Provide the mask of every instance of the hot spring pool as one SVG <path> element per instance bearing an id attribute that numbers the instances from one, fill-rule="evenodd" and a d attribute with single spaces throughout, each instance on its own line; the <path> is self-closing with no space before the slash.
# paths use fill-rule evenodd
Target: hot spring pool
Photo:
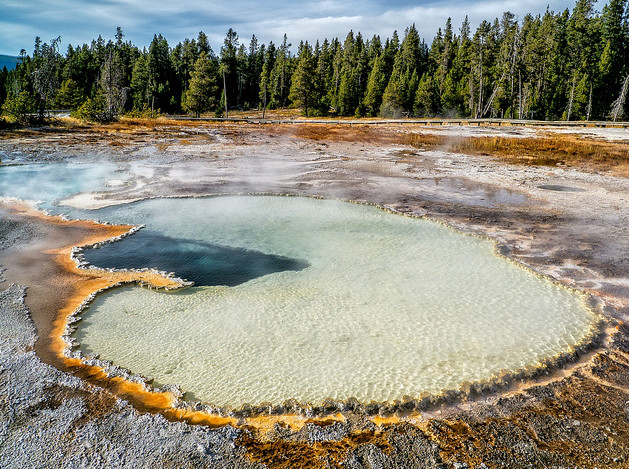
<path id="1" fill-rule="evenodd" d="M 85 313 L 76 335 L 84 354 L 97 353 L 103 359 L 155 379 L 156 384 L 179 384 L 192 398 L 217 405 L 257 404 L 265 401 L 277 404 L 291 398 L 315 404 L 327 398 L 383 401 L 458 388 L 463 382 L 487 379 L 504 370 L 516 370 L 569 350 L 590 332 L 597 317 L 585 306 L 584 297 L 534 274 L 495 254 L 493 242 L 458 233 L 435 222 L 394 215 L 370 206 L 297 197 L 248 196 L 193 199 L 157 199 L 97 211 L 96 216 L 104 221 L 147 224 L 146 233 L 130 249 L 122 249 L 134 236 L 109 246 L 94 264 L 121 265 L 132 256 L 138 267 L 151 267 L 151 252 L 163 250 L 167 253 L 154 259 L 162 270 L 170 265 L 187 270 L 189 277 L 209 270 L 201 285 L 171 294 L 133 286 L 115 289 L 98 296 Z M 235 272 L 245 272 L 237 281 L 224 280 Z"/>

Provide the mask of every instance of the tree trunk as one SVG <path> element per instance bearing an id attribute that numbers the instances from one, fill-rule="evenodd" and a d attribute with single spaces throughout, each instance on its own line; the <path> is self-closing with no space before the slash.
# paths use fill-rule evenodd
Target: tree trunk
<path id="1" fill-rule="evenodd" d="M 480 66 L 479 89 L 479 99 L 477 111 L 476 116 L 478 118 L 482 118 L 482 114 L 478 115 L 482 112 L 483 96 L 483 69 L 482 40 L 481 36 L 480 43 Z"/>
<path id="2" fill-rule="evenodd" d="M 627 93 L 629 86 L 629 75 L 628 73 L 624 80 L 619 97 L 617 99 L 613 104 L 612 109 L 612 116 L 614 121 L 616 121 L 619 115 L 622 116 L 624 104 L 626 99 Z"/>
<path id="3" fill-rule="evenodd" d="M 223 74 L 224 91 L 224 95 L 225 113 L 225 117 L 228 118 L 228 105 L 227 94 L 226 83 L 225 72 L 223 69 L 222 76 Z"/>
<path id="4" fill-rule="evenodd" d="M 571 91 L 569 101 L 566 120 L 569 121 L 571 116 L 573 103 L 574 95 L 576 84 L 576 73 L 575 73 L 573 81 L 573 85 Z"/>
<path id="5" fill-rule="evenodd" d="M 591 112 L 592 106 L 592 94 L 593 88 L 592 83 L 591 81 L 590 86 L 589 95 L 588 104 L 586 112 L 586 121 L 589 121 L 590 119 Z"/>
<path id="6" fill-rule="evenodd" d="M 475 108 L 474 110 L 475 105 L 474 86 L 473 74 L 471 72 L 470 74 L 469 81 L 470 91 L 470 95 L 468 104 L 470 111 L 470 118 L 474 118 Z"/>
<path id="7" fill-rule="evenodd" d="M 518 118 L 522 120 L 522 113 L 523 109 L 522 102 L 522 86 L 521 75 L 521 71 L 519 71 L 519 90 L 518 95 L 519 101 Z"/>

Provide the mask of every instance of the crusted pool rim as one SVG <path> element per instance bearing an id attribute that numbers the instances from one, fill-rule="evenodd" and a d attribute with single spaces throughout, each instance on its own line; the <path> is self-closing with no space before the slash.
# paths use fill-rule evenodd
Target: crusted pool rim
<path id="1" fill-rule="evenodd" d="M 500 241 L 483 235 L 466 232 L 443 221 L 427 216 L 421 212 L 409 212 L 398 210 L 394 206 L 377 204 L 370 201 L 288 193 L 255 192 L 251 193 L 221 193 L 146 197 L 123 205 L 129 205 L 152 199 L 205 198 L 231 196 L 260 196 L 299 197 L 323 200 L 331 200 L 375 207 L 386 212 L 407 217 L 425 219 L 443 226 L 460 234 L 491 241 L 495 254 L 535 275 L 563 288 L 582 296 L 586 308 L 596 319 L 580 342 L 571 346 L 560 354 L 542 359 L 538 364 L 519 369 L 499 372 L 488 379 L 472 382 L 463 382 L 458 389 L 441 390 L 440 394 L 421 392 L 416 396 L 403 396 L 400 400 L 364 402 L 352 397 L 345 399 L 324 399 L 319 403 L 302 402 L 290 398 L 279 404 L 272 404 L 268 402 L 245 403 L 237 407 L 185 400 L 185 392 L 178 384 L 168 384 L 155 389 L 152 379 L 100 358 L 97 354 L 87 355 L 80 350 L 80 345 L 73 336 L 82 315 L 99 293 L 134 283 L 148 288 L 165 291 L 176 291 L 190 286 L 194 283 L 177 277 L 175 273 L 144 268 L 140 269 L 104 269 L 89 264 L 84 258 L 84 250 L 113 243 L 142 229 L 145 225 L 136 225 L 124 234 L 97 243 L 73 246 L 71 257 L 77 268 L 98 272 L 150 272 L 177 282 L 178 287 L 156 287 L 141 281 L 119 282 L 91 293 L 67 318 L 62 339 L 66 345 L 63 353 L 65 357 L 79 360 L 84 364 L 102 369 L 108 378 L 119 378 L 138 385 L 147 393 L 169 393 L 172 397 L 172 409 L 187 413 L 199 413 L 226 418 L 226 424 L 261 416 L 300 416 L 306 418 L 323 418 L 330 415 L 350 413 L 367 416 L 406 416 L 413 413 L 426 412 L 445 406 L 471 401 L 512 390 L 524 384 L 535 384 L 559 371 L 578 364 L 591 353 L 606 346 L 613 336 L 610 332 L 610 322 L 600 312 L 604 306 L 604 300 L 560 282 L 556 279 L 535 270 L 528 264 L 512 256 L 510 248 Z"/>

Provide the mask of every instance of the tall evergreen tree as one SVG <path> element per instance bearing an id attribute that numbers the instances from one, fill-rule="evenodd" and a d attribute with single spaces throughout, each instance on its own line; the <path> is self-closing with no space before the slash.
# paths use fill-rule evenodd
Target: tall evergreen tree
<path id="1" fill-rule="evenodd" d="M 264 56 L 264 60 L 261 71 L 259 85 L 259 98 L 264 109 L 267 107 L 269 99 L 269 93 L 271 89 L 271 74 L 275 64 L 276 51 L 274 43 L 271 41 L 266 49 Z"/>
<path id="2" fill-rule="evenodd" d="M 145 54 L 142 54 L 136 61 L 132 74 L 131 86 L 134 108 L 138 110 L 144 109 L 149 107 L 148 82 L 148 73 L 147 60 Z"/>
<path id="3" fill-rule="evenodd" d="M 222 45 L 220 57 L 220 69 L 223 81 L 223 103 L 227 103 L 227 109 L 231 106 L 236 106 L 239 93 L 239 78 L 238 61 L 237 57 L 239 46 L 239 39 L 237 33 L 230 27 Z"/>
<path id="4" fill-rule="evenodd" d="M 316 61 L 310 45 L 307 42 L 300 45 L 297 64 L 292 80 L 289 98 L 296 105 L 302 107 L 305 116 L 308 117 L 310 111 L 317 100 L 316 91 Z"/>
<path id="5" fill-rule="evenodd" d="M 161 35 L 155 35 L 150 45 L 147 57 L 146 67 L 147 79 L 147 97 L 150 109 L 154 111 L 158 109 L 167 110 L 173 107 L 170 82 L 172 71 L 169 46 L 167 40 Z"/>
<path id="6" fill-rule="evenodd" d="M 383 54 L 375 58 L 375 60 L 368 79 L 365 97 L 363 102 L 366 114 L 373 117 L 378 115 L 382 102 L 382 98 L 388 82 L 386 72 L 386 62 Z"/>
<path id="7" fill-rule="evenodd" d="M 198 118 L 202 112 L 206 112 L 216 107 L 217 103 L 216 96 L 219 88 L 217 83 L 218 79 L 217 63 L 210 57 L 206 51 L 202 51 L 199 56 L 193 67 L 189 87 L 184 96 L 185 96 L 182 106 L 186 111 L 194 113 Z"/>
<path id="8" fill-rule="evenodd" d="M 362 52 L 363 46 L 362 40 L 355 40 L 353 32 L 349 31 L 344 43 L 340 72 L 340 79 L 338 93 L 336 101 L 337 112 L 342 115 L 352 115 L 358 106 L 359 102 L 358 73 L 359 75 L 359 56 Z"/>
<path id="9" fill-rule="evenodd" d="M 595 68 L 598 62 L 595 60 L 598 31 L 597 24 L 590 19 L 594 13 L 593 4 L 595 0 L 578 0 L 568 22 L 567 37 L 571 50 L 569 63 L 570 69 L 569 84 L 570 90 L 565 115 L 566 120 L 588 117 L 591 109 L 593 86 L 595 79 Z"/>
<path id="10" fill-rule="evenodd" d="M 273 68 L 271 72 L 270 107 L 274 108 L 279 107 L 286 107 L 289 103 L 288 94 L 289 96 L 292 72 L 290 49 L 291 44 L 288 42 L 286 34 L 284 34 L 283 41 L 277 51 Z"/>
<path id="11" fill-rule="evenodd" d="M 390 79 L 384 93 L 381 108 L 381 114 L 385 116 L 398 116 L 411 112 L 413 108 L 415 94 L 419 80 L 419 73 L 423 74 L 427 49 L 421 41 L 415 25 L 412 25 L 406 32 L 400 48 L 396 54 Z"/>

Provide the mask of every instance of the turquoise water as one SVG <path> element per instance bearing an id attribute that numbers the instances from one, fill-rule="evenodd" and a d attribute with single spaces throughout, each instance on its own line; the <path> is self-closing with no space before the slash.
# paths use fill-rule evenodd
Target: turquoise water
<path id="1" fill-rule="evenodd" d="M 54 213 L 68 212 L 58 207 L 56 202 L 71 195 L 82 192 L 106 190 L 104 184 L 111 177 L 122 177 L 117 173 L 118 165 L 106 162 L 97 163 L 41 163 L 18 165 L 0 165 L 0 196 L 10 197 L 37 202 L 40 207 Z"/>
<path id="2" fill-rule="evenodd" d="M 280 403 L 289 398 L 317 404 L 326 398 L 382 401 L 458 388 L 463 382 L 487 379 L 504 370 L 516 370 L 565 351 L 585 338 L 596 318 L 584 305 L 583 297 L 534 274 L 496 255 L 490 241 L 460 234 L 437 223 L 390 214 L 370 206 L 295 197 L 222 197 L 193 199 L 157 199 L 94 211 L 92 215 L 115 223 L 144 223 L 153 233 L 188 244 L 186 248 L 202 254 L 202 246 L 216 246 L 303 261 L 308 267 L 260 275 L 234 286 L 200 286 L 172 294 L 128 286 L 99 295 L 84 315 L 76 335 L 84 352 L 94 353 L 132 371 L 155 378 L 156 384 L 179 384 L 193 398 L 219 405 L 268 402 Z"/>

